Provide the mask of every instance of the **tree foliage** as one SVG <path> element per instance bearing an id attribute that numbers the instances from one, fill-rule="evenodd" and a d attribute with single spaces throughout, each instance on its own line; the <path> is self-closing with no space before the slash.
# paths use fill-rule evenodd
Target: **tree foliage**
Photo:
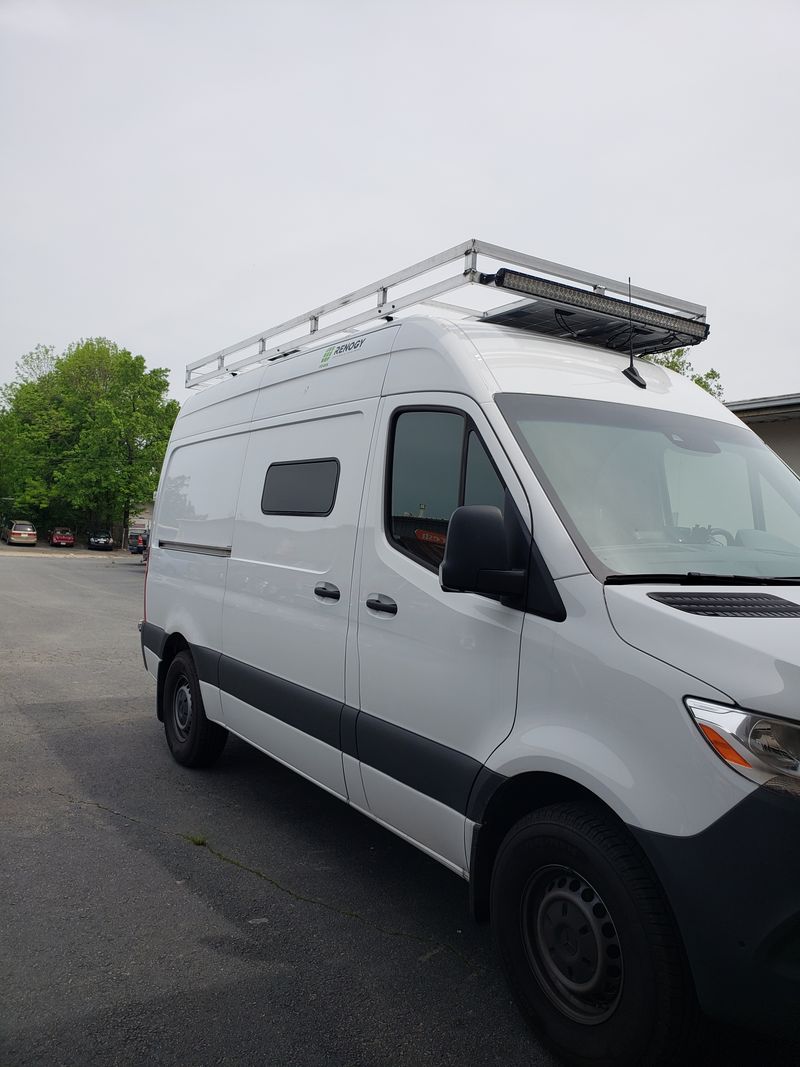
<path id="1" fill-rule="evenodd" d="M 40 345 L 18 362 L 16 378 L 0 392 L 0 496 L 5 497 L 0 509 L 26 515 L 34 514 L 51 523 L 126 525 L 131 509 L 151 501 L 164 453 L 179 404 L 167 398 L 168 378 L 165 368 L 147 370 L 144 359 L 101 337 L 76 342 L 58 357 L 51 347 Z"/>
<path id="2" fill-rule="evenodd" d="M 713 368 L 704 373 L 697 372 L 686 354 L 686 348 L 678 348 L 668 352 L 645 357 L 648 361 L 676 372 L 686 377 L 718 399 L 723 400 L 723 389 L 720 373 Z"/>

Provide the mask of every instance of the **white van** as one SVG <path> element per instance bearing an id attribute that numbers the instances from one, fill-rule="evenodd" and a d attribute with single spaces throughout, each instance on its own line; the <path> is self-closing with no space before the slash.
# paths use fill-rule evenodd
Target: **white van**
<path id="1" fill-rule="evenodd" d="M 189 381 L 220 381 L 190 397 L 177 419 L 165 459 L 153 523 L 141 635 L 145 665 L 157 680 L 157 713 L 176 761 L 192 768 L 213 762 L 231 732 L 330 791 L 468 880 L 475 918 L 490 919 L 510 985 L 526 1020 L 568 1062 L 611 1065 L 666 1062 L 684 1046 L 696 1006 L 715 1017 L 775 1030 L 796 1025 L 800 988 L 800 481 L 722 404 L 681 376 L 634 356 L 700 340 L 708 331 L 702 307 L 472 241 L 189 367 Z M 459 285 L 497 300 L 496 289 L 514 293 L 514 301 L 472 315 L 437 298 Z M 466 262 L 461 273 L 392 301 L 389 290 L 449 261 Z M 325 314 L 377 292 L 377 307 L 323 328 Z M 269 350 L 267 341 L 306 320 L 311 332 Z M 425 304 L 422 314 L 396 319 L 414 304 Z"/>

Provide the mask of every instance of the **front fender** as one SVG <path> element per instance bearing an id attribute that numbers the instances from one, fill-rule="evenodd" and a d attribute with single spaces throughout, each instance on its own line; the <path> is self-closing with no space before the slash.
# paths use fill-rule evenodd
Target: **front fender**
<path id="1" fill-rule="evenodd" d="M 756 788 L 722 762 L 701 735 L 682 702 L 688 694 L 728 704 L 726 694 L 622 641 L 611 626 L 600 584 L 592 575 L 580 575 L 557 582 L 568 615 L 561 624 L 527 615 L 523 629 L 517 713 L 512 731 L 487 760 L 487 768 L 504 778 L 533 773 L 553 774 L 569 779 L 604 802 L 629 826 L 660 833 L 687 836 L 701 832 Z"/>

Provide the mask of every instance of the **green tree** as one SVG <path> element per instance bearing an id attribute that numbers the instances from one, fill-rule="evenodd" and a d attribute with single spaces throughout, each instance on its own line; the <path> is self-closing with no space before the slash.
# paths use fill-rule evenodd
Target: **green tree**
<path id="1" fill-rule="evenodd" d="M 686 348 L 678 348 L 671 351 L 644 357 L 650 362 L 674 371 L 686 377 L 718 399 L 723 400 L 723 389 L 720 373 L 713 368 L 704 373 L 697 372 L 686 354 Z"/>
<path id="2" fill-rule="evenodd" d="M 168 438 L 179 407 L 176 401 L 167 399 L 168 379 L 165 368 L 147 370 L 144 359 L 103 338 L 78 341 L 57 358 L 51 349 L 41 345 L 19 361 L 15 380 L 4 389 L 0 401 L 0 429 L 4 443 L 0 447 L 0 460 L 6 470 L 0 484 L 9 488 L 18 510 L 35 511 L 51 521 L 128 525 L 131 509 L 152 499 Z"/>
<path id="3" fill-rule="evenodd" d="M 39 344 L 30 352 L 21 357 L 16 364 L 16 382 L 31 382 L 39 379 L 54 369 L 57 359 L 54 346 Z"/>

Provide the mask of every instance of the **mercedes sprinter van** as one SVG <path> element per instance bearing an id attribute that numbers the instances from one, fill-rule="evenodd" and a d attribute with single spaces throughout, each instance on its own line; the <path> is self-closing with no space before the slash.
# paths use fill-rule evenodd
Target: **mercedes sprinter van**
<path id="1" fill-rule="evenodd" d="M 714 1017 L 776 1030 L 796 1024 L 800 990 L 800 479 L 721 403 L 688 380 L 638 356 L 705 338 L 704 308 L 476 242 L 449 250 L 464 272 L 392 301 L 390 289 L 446 262 L 441 256 L 308 313 L 309 333 L 270 350 L 271 330 L 188 368 L 201 386 L 182 407 L 166 453 L 153 520 L 141 637 L 145 664 L 156 680 L 156 710 L 175 760 L 189 768 L 211 764 L 231 733 L 310 779 L 468 880 L 474 917 L 490 921 L 510 987 L 528 1023 L 568 1063 L 613 1065 L 668 1062 L 683 1049 L 696 1006 Z M 504 291 L 505 304 L 472 314 L 437 300 L 450 285 Z M 324 328 L 324 315 L 370 293 L 378 299 L 372 310 Z"/>

